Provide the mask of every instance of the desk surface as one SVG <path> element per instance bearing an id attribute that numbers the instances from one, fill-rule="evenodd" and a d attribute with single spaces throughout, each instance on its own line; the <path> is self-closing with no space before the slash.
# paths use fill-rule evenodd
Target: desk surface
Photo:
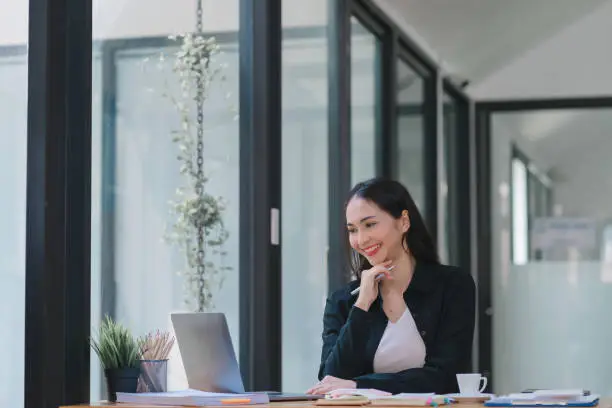
<path id="1" fill-rule="evenodd" d="M 106 403 L 103 402 L 99 403 L 60 407 L 61 408 L 94 408 L 105 407 L 128 408 L 160 408 L 159 404 L 156 406 L 140 405 L 120 404 Z M 315 407 L 314 402 L 274 402 L 267 405 L 246 406 L 248 407 L 265 408 L 306 408 Z M 484 404 L 474 403 L 458 403 L 453 405 L 450 407 L 463 408 L 484 408 Z M 612 398 L 602 398 L 599 403 L 599 408 L 612 408 Z M 162 408 L 186 408 L 183 406 L 165 406 Z M 342 406 L 335 406 L 331 408 L 342 408 Z M 222 408 L 229 408 L 231 407 L 225 406 Z M 355 406 L 346 408 L 357 408 Z"/>
<path id="2" fill-rule="evenodd" d="M 128 408 L 187 408 L 184 406 L 171 406 L 149 405 L 138 405 L 118 403 L 99 402 L 97 403 L 85 404 L 59 407 L 62 408 L 96 408 L 105 407 Z M 243 405 L 240 407 L 271 408 L 315 408 L 314 402 L 310 401 L 293 401 L 291 402 L 273 402 L 269 404 Z M 218 408 L 232 408 L 238 406 L 224 406 Z M 467 405 L 461 408 L 483 408 L 481 407 L 469 407 Z M 334 406 L 333 408 L 343 408 L 340 406 Z M 360 408 L 353 406 L 349 408 Z M 213 407 L 205 407 L 208 408 L 215 408 Z M 329 408 L 328 406 L 323 408 Z"/>

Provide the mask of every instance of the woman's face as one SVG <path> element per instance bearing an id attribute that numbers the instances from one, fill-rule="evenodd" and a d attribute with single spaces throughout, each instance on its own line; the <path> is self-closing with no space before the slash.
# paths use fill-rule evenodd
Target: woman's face
<path id="1" fill-rule="evenodd" d="M 375 265 L 385 261 L 397 259 L 404 249 L 402 245 L 403 235 L 409 228 L 409 221 L 407 213 L 398 219 L 393 218 L 390 214 L 379 208 L 375 203 L 355 196 L 348 203 L 346 213 L 347 227 L 350 245 L 356 251 L 366 257 L 371 265 Z"/>

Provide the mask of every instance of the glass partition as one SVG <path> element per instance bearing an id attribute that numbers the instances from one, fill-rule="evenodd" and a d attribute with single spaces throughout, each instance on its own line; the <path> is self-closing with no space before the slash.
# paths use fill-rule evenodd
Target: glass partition
<path id="1" fill-rule="evenodd" d="M 320 359 L 321 347 L 322 317 L 327 293 L 328 203 L 328 125 L 327 0 L 315 0 L 300 3 L 296 0 L 283 0 L 283 34 L 282 57 L 283 84 L 282 95 L 283 122 L 282 147 L 282 313 L 282 389 L 288 392 L 303 392 L 316 382 Z"/>
<path id="2" fill-rule="evenodd" d="M 612 396 L 612 355 L 608 352 L 612 339 L 609 311 L 612 307 L 612 293 L 610 251 L 610 228 L 612 217 L 612 193 L 610 187 L 610 165 L 612 113 L 609 109 L 566 109 L 493 114 L 491 119 L 492 207 L 492 308 L 493 330 L 492 334 L 494 393 L 505 393 L 530 388 L 583 388 L 605 396 Z M 513 154 L 517 149 L 529 160 L 519 159 Z M 535 210 L 538 201 L 542 209 Z"/>

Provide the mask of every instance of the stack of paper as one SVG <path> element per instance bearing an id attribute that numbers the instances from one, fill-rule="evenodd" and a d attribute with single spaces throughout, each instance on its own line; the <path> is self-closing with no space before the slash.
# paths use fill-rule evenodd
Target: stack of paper
<path id="1" fill-rule="evenodd" d="M 433 393 L 407 393 L 393 394 L 383 391 L 375 389 L 339 389 L 331 392 L 327 394 L 325 400 L 317 400 L 317 405 L 334 405 L 343 404 L 360 405 L 367 404 L 379 406 L 426 406 L 447 404 L 451 402 L 449 398 L 441 395 L 437 395 Z"/>
<path id="2" fill-rule="evenodd" d="M 554 390 L 539 390 L 532 393 L 518 393 L 501 396 L 485 402 L 484 406 L 589 406 L 596 405 L 599 399 L 599 395 L 592 395 L 584 396 L 582 390 Z"/>
<path id="3" fill-rule="evenodd" d="M 523 399 L 527 400 L 536 399 L 542 399 L 565 400 L 571 400 L 578 399 L 583 396 L 583 391 L 578 389 L 545 389 L 543 390 L 538 390 L 531 393 L 522 393 L 510 394 L 509 397 L 515 399 Z"/>
<path id="4" fill-rule="evenodd" d="M 318 399 L 315 403 L 315 405 L 322 406 L 327 406 L 340 405 L 344 406 L 353 405 L 364 405 L 369 404 L 371 399 L 384 396 L 388 396 L 393 395 L 387 392 L 374 389 L 337 389 L 327 393 L 323 399 Z"/>
<path id="5" fill-rule="evenodd" d="M 352 389 L 348 388 L 346 389 L 337 389 L 326 394 L 326 398 L 329 398 L 333 399 L 338 398 L 345 398 L 351 396 L 361 396 L 365 397 L 369 399 L 373 399 L 381 397 L 387 397 L 393 395 L 388 392 L 375 389 Z"/>
<path id="6" fill-rule="evenodd" d="M 117 402 L 124 403 L 158 405 L 191 406 L 210 406 L 268 404 L 270 399 L 266 393 L 247 393 L 243 394 L 221 393 L 206 392 L 192 389 L 187 390 L 156 393 L 117 393 Z"/>
<path id="7" fill-rule="evenodd" d="M 437 395 L 433 393 L 401 393 L 386 397 L 380 397 L 370 401 L 372 405 L 383 406 L 435 406 L 448 404 L 452 401 L 447 397 L 441 395 Z"/>

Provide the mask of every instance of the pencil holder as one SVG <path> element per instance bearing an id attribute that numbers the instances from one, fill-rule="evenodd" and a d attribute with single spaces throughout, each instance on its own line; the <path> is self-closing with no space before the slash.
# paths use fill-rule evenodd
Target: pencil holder
<path id="1" fill-rule="evenodd" d="M 140 375 L 138 383 L 138 392 L 167 392 L 167 367 L 168 359 L 162 360 L 141 360 L 141 366 Z"/>

